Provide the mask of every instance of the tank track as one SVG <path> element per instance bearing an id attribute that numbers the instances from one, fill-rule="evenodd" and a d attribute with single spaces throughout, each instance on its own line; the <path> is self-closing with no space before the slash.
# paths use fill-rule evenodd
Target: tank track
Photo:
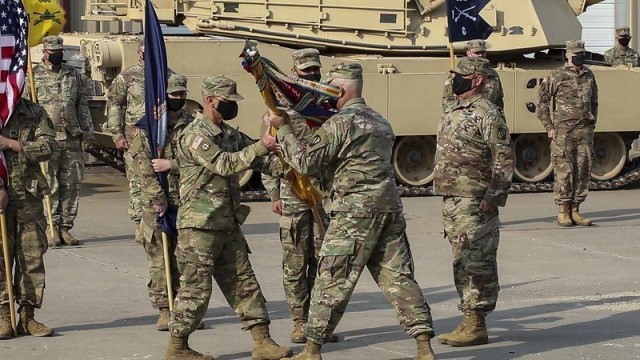
<path id="1" fill-rule="evenodd" d="M 610 190 L 619 189 L 629 185 L 640 181 L 640 161 L 635 161 L 628 165 L 623 174 L 609 180 L 603 181 L 591 181 L 590 186 L 590 190 Z M 548 192 L 553 191 L 553 182 L 543 182 L 539 183 L 513 183 L 510 189 L 510 193 L 525 193 Z M 433 196 L 433 186 L 414 186 L 398 185 L 399 192 L 402 197 L 416 197 Z M 251 190 L 242 192 L 242 201 L 269 201 L 268 194 L 263 190 Z"/>

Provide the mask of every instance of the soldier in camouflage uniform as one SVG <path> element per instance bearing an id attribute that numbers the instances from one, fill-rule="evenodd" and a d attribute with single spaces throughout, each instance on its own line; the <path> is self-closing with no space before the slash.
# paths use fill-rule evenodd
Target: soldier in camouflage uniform
<path id="1" fill-rule="evenodd" d="M 144 65 L 144 43 L 141 39 L 137 48 L 139 63 L 124 70 L 115 78 L 108 91 L 108 118 L 107 127 L 112 133 L 117 149 L 124 151 L 124 160 L 126 173 L 129 183 L 129 217 L 136 223 L 135 238 L 137 242 L 142 244 L 143 240 L 140 225 L 142 213 L 141 196 L 141 185 L 135 174 L 132 153 L 130 149 L 134 135 L 137 131 L 136 124 L 145 114 Z"/>
<path id="2" fill-rule="evenodd" d="M 484 93 L 485 97 L 499 107 L 504 109 L 503 90 L 499 76 L 496 70 L 489 68 L 489 74 L 484 87 Z M 467 42 L 467 57 L 479 57 L 486 58 L 486 44 L 485 40 L 472 40 Z M 446 110 L 448 105 L 455 103 L 456 98 L 452 88 L 452 78 L 449 78 L 445 83 L 442 102 L 444 111 Z"/>
<path id="3" fill-rule="evenodd" d="M 139 130 L 133 137 L 133 142 L 130 150 L 134 161 L 133 171 L 138 177 L 142 186 L 141 196 L 142 204 L 142 220 L 140 226 L 144 241 L 143 245 L 147 255 L 149 273 L 148 292 L 151 303 L 158 308 L 160 313 L 156 326 L 159 331 L 167 331 L 170 318 L 169 304 L 162 239 L 162 226 L 157 221 L 157 217 L 164 214 L 170 206 L 177 209 L 179 200 L 179 170 L 177 162 L 177 140 L 183 130 L 194 118 L 187 113 L 185 104 L 187 93 L 187 77 L 179 75 L 172 75 L 169 80 L 167 90 L 168 94 L 167 105 L 168 124 L 167 145 L 164 149 L 164 157 L 160 159 L 153 159 L 147 129 Z M 169 248 L 173 290 L 176 295 L 179 282 L 179 275 L 174 253 L 178 237 L 167 233 Z M 168 172 L 167 176 L 169 188 L 169 197 L 165 194 L 158 180 L 157 172 Z"/>
<path id="4" fill-rule="evenodd" d="M 51 203 L 55 238 L 50 238 L 51 231 L 46 231 L 49 238 L 49 244 L 62 243 L 69 245 L 78 245 L 79 241 L 72 236 L 69 231 L 73 226 L 77 215 L 81 183 L 84 171 L 84 157 L 83 148 L 87 148 L 93 140 L 94 134 L 93 124 L 85 96 L 85 89 L 79 75 L 73 67 L 61 63 L 64 51 L 63 39 L 58 36 L 48 36 L 43 39 L 43 56 L 42 63 L 34 66 L 33 71 L 38 103 L 45 109 L 53 122 L 56 131 L 57 149 L 50 159 L 47 166 L 47 180 L 51 189 Z M 23 92 L 23 97 L 30 98 L 30 89 L 28 79 Z"/>
<path id="5" fill-rule="evenodd" d="M 454 76 L 452 80 L 457 99 L 444 113 L 439 125 L 434 182 L 434 193 L 443 196 L 443 213 L 445 234 L 452 246 L 454 282 L 461 301 L 458 307 L 464 314 L 463 320 L 453 331 L 439 336 L 439 342 L 455 346 L 469 346 L 488 343 L 488 335 L 484 317 L 495 309 L 499 290 L 497 263 L 497 253 L 499 241 L 499 216 L 498 207 L 505 205 L 514 169 L 514 154 L 511 147 L 510 136 L 502 110 L 484 96 L 483 86 L 489 75 L 489 61 L 481 57 L 467 58 L 461 59 L 456 68 L 451 71 Z"/>
<path id="6" fill-rule="evenodd" d="M 262 175 L 262 181 L 271 198 L 273 211 L 281 215 L 280 222 L 280 240 L 283 250 L 283 284 L 291 318 L 295 323 L 289 340 L 294 343 L 306 343 L 306 338 L 303 331 L 303 326 L 308 317 L 310 297 L 317 270 L 317 257 L 322 241 L 322 237 L 310 207 L 295 196 L 291 189 L 291 184 L 287 179 Z M 300 49 L 292 53 L 293 62 L 292 75 L 298 77 L 313 81 L 319 81 L 321 65 L 318 49 Z M 297 137 L 306 138 L 312 136 L 313 130 L 307 125 L 305 120 L 296 111 L 287 111 Z M 330 220 L 321 203 L 315 207 L 322 220 L 322 225 L 325 230 Z M 339 340 L 335 334 L 331 334 L 327 341 L 334 342 Z M 320 189 L 320 182 L 314 179 L 315 186 Z"/>
<path id="7" fill-rule="evenodd" d="M 287 162 L 302 174 L 327 177 L 330 184 L 332 211 L 331 221 L 323 241 L 319 255 L 318 274 L 312 291 L 309 318 L 304 328 L 307 339 L 305 350 L 294 358 L 301 360 L 321 360 L 321 347 L 340 321 L 359 278 L 366 266 L 396 312 L 397 317 L 407 334 L 416 338 L 418 353 L 417 360 L 431 360 L 435 358 L 429 341 L 434 335 L 430 310 L 414 277 L 413 261 L 406 232 L 406 225 L 391 163 L 395 135 L 388 121 L 365 103 L 362 97 L 362 66 L 352 63 L 341 63 L 332 67 L 326 76 L 326 81 L 342 88 L 341 95 L 336 104 L 338 113 L 326 121 L 309 141 L 297 138 L 284 117 L 271 117 L 271 124 L 279 130 L 277 136 Z"/>
<path id="8" fill-rule="evenodd" d="M 178 141 L 177 157 L 180 169 L 180 205 L 178 215 L 178 241 L 176 257 L 180 274 L 180 285 L 170 326 L 171 339 L 165 355 L 165 360 L 190 359 L 214 359 L 208 355 L 203 355 L 189 348 L 188 337 L 205 314 L 211 297 L 213 277 L 230 305 L 241 318 L 244 330 L 250 330 L 254 343 L 252 359 L 279 359 L 291 354 L 290 350 L 275 344 L 269 333 L 269 319 L 264 298 L 248 257 L 249 249 L 240 227 L 249 213 L 249 207 L 240 204 L 240 197 L 238 173 L 249 168 L 271 170 L 276 173 L 282 173 L 282 167 L 277 160 L 267 163 L 264 156 L 280 147 L 267 132 L 258 144 L 226 123 L 236 117 L 238 109 L 237 101 L 244 99 L 237 93 L 235 82 L 223 76 L 207 77 L 203 82 L 203 112 L 197 114 L 193 122 L 184 129 Z"/>
<path id="9" fill-rule="evenodd" d="M 10 118 L 0 133 L 0 150 L 4 152 L 8 175 L 8 184 L 0 184 L 0 209 L 6 216 L 9 252 L 14 268 L 14 291 L 16 301 L 19 305 L 20 319 L 17 326 L 20 335 L 50 336 L 54 330 L 34 320 L 34 308 L 41 308 L 45 286 L 45 270 L 43 256 L 47 249 L 47 242 L 44 230 L 46 221 L 43 210 L 43 196 L 49 193 L 49 188 L 46 180 L 39 167 L 39 162 L 47 161 L 56 150 L 56 131 L 52 122 L 43 108 L 26 99 L 20 99 L 16 105 Z M 11 337 L 11 328 L 4 258 L 0 251 L 0 339 L 7 339 Z"/>
<path id="10" fill-rule="evenodd" d="M 66 63 L 71 66 L 79 73 L 83 86 L 85 90 L 85 94 L 88 98 L 90 96 L 103 95 L 101 88 L 101 84 L 93 80 L 91 76 L 91 67 L 88 58 L 78 52 L 71 57 Z"/>
<path id="11" fill-rule="evenodd" d="M 598 90 L 596 80 L 592 71 L 583 65 L 585 57 L 584 42 L 579 40 L 567 41 L 566 64 L 555 70 L 543 80 L 540 87 L 537 115 L 551 139 L 551 153 L 555 180 L 554 187 L 555 203 L 559 206 L 558 225 L 569 227 L 575 225 L 588 226 L 593 223 L 579 213 L 580 204 L 587 198 L 590 182 L 594 132 L 598 111 Z M 550 108 L 554 109 L 552 120 Z"/>
<path id="12" fill-rule="evenodd" d="M 630 65 L 634 67 L 638 67 L 640 62 L 640 56 L 638 52 L 628 46 L 631 39 L 630 28 L 625 26 L 626 27 L 620 27 L 616 29 L 616 45 L 612 48 L 606 51 L 604 55 L 606 61 L 614 66 L 623 65 Z"/>

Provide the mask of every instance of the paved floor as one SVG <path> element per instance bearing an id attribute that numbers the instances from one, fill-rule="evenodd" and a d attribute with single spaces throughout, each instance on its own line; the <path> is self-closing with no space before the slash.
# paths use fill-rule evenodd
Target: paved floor
<path id="1" fill-rule="evenodd" d="M 488 319 L 491 344 L 472 348 L 455 348 L 434 344 L 438 359 L 549 359 L 640 359 L 640 190 L 636 189 L 591 193 L 583 211 L 596 222 L 597 227 L 562 229 L 556 225 L 551 194 L 513 194 L 501 215 L 503 226 L 499 258 L 501 293 L 497 309 Z M 132 240 L 133 226 L 126 216 L 127 197 L 124 176 L 94 168 L 89 173 L 83 192 L 75 234 L 85 242 L 80 247 L 51 250 L 46 254 L 47 288 L 43 308 L 36 313 L 39 320 L 56 328 L 56 336 L 51 338 L 22 337 L 0 342 L 0 360 L 27 359 L 161 359 L 169 334 L 155 331 L 156 311 L 150 307 L 146 294 L 147 273 L 144 250 Z M 337 329 L 345 341 L 326 345 L 323 358 L 327 360 L 362 359 L 372 360 L 409 359 L 414 353 L 414 343 L 401 330 L 391 309 L 368 274 L 360 281 L 345 316 Z M 456 325 L 460 315 L 456 308 L 458 300 L 452 283 L 450 246 L 442 235 L 439 197 L 404 199 L 417 277 L 431 306 L 437 333 L 446 332 Z M 251 203 L 253 211 L 244 230 L 253 251 L 252 262 L 268 302 L 274 338 L 282 344 L 288 345 L 289 321 L 281 283 L 281 255 L 279 250 L 277 216 L 271 213 L 269 203 Z M 193 348 L 211 353 L 223 360 L 250 359 L 251 336 L 241 331 L 239 321 L 216 289 L 206 317 L 206 329 L 195 333 L 191 341 Z"/>

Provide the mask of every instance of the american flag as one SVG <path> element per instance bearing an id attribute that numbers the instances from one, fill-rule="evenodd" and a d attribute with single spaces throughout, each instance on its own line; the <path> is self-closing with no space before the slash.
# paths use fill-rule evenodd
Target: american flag
<path id="1" fill-rule="evenodd" d="M 28 18 L 21 0 L 0 0 L 0 117 L 0 130 L 4 127 L 11 115 L 15 106 L 19 100 L 25 81 L 25 74 L 27 63 L 27 44 Z M 0 177 L 5 185 L 7 184 L 7 173 L 6 164 L 3 153 L 0 151 Z"/>

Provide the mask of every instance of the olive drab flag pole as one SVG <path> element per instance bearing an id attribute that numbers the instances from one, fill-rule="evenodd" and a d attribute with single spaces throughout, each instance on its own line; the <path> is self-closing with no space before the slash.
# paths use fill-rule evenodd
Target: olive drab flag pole
<path id="1" fill-rule="evenodd" d="M 453 42 L 466 41 L 476 39 L 486 40 L 493 32 L 493 28 L 480 16 L 480 12 L 491 0 L 446 0 L 446 4 L 448 25 L 448 34 L 451 64 L 451 68 L 455 67 L 455 60 Z"/>

